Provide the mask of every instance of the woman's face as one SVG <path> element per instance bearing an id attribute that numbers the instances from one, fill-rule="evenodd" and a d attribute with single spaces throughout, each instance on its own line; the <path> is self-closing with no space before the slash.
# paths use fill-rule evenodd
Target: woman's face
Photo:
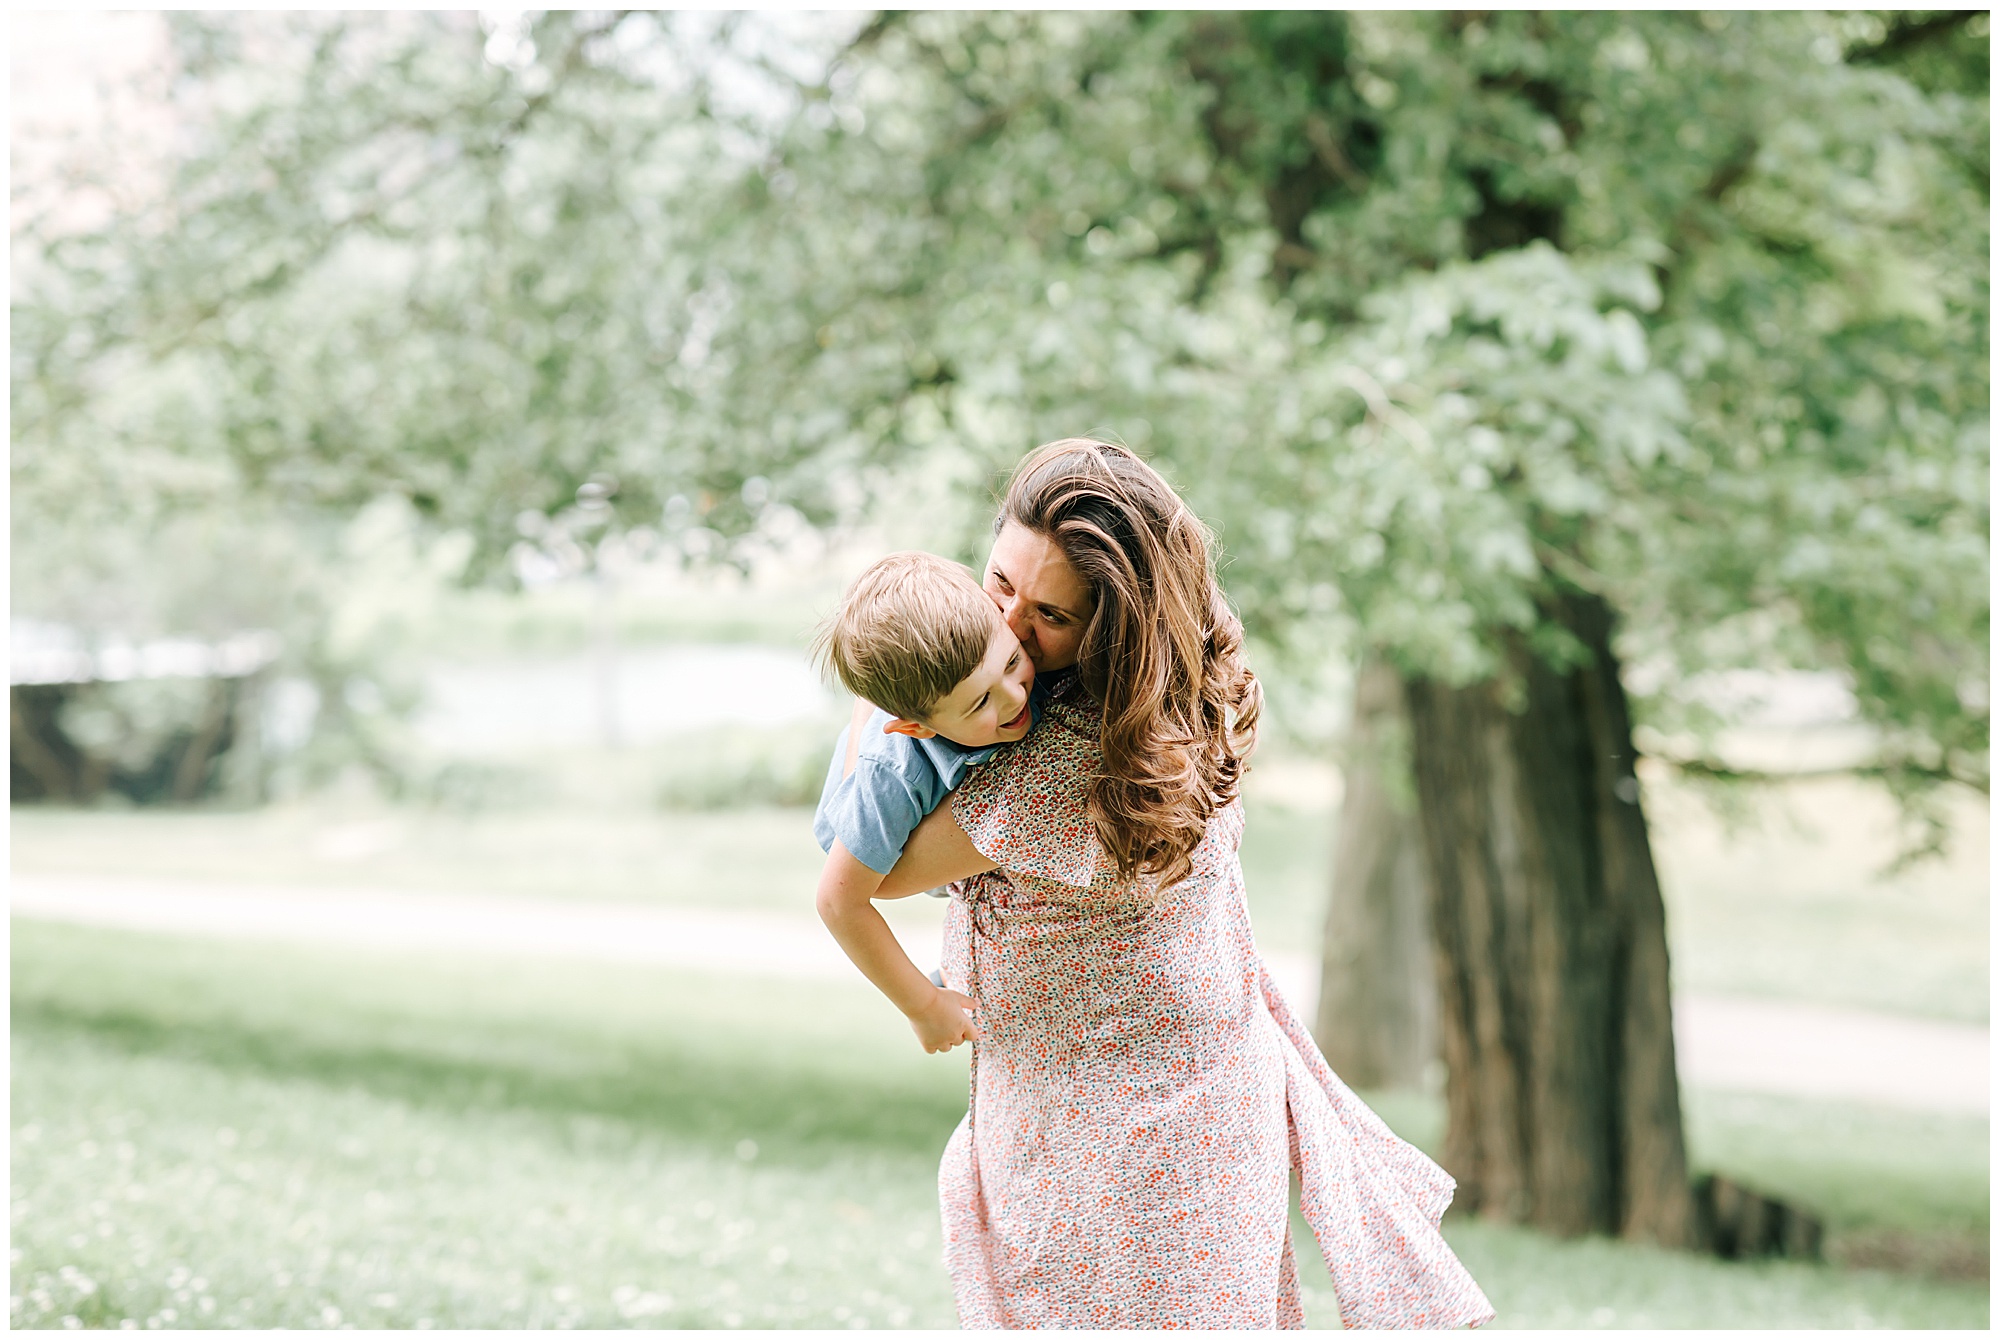
<path id="1" fill-rule="evenodd" d="M 1076 665 L 1083 633 L 1094 608 L 1094 595 L 1053 541 L 1010 520 L 997 535 L 982 581 L 1038 672 L 1064 669 Z"/>

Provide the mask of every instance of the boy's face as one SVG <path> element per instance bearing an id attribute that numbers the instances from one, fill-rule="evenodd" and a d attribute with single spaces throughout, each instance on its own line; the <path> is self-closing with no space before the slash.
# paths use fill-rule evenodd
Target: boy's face
<path id="1" fill-rule="evenodd" d="M 1017 638 L 995 611 L 985 660 L 937 703 L 923 723 L 897 718 L 885 725 L 884 730 L 923 739 L 935 735 L 971 748 L 1023 739 L 1033 723 L 1027 702 L 1036 672 Z"/>

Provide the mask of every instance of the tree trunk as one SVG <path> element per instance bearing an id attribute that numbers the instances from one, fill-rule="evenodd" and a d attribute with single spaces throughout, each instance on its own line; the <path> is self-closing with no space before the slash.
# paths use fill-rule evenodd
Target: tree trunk
<path id="1" fill-rule="evenodd" d="M 17 802 L 39 798 L 72 803 L 89 797 L 84 776 L 86 761 L 57 725 L 58 713 L 72 690 L 72 685 L 10 685 L 10 799 Z"/>
<path id="2" fill-rule="evenodd" d="M 226 678 L 215 678 L 209 682 L 206 709 L 174 769 L 169 798 L 175 803 L 188 804 L 200 798 L 212 782 L 212 765 L 217 755 L 230 747 L 238 681 Z"/>
<path id="3" fill-rule="evenodd" d="M 261 805 L 267 798 L 267 772 L 262 721 L 270 693 L 271 677 L 269 671 L 258 671 L 233 681 L 234 699 L 230 710 L 231 726 L 229 746 L 220 761 L 218 791 L 233 805 L 247 808 Z"/>
<path id="4" fill-rule="evenodd" d="M 1671 1246 L 1700 1246 L 1686 1163 L 1671 1027 L 1664 912 L 1635 778 L 1628 712 L 1610 643 L 1611 611 L 1596 597 L 1574 594 L 1548 610 L 1589 652 L 1588 663 L 1561 671 L 1517 644 L 1507 680 L 1456 688 L 1421 679 L 1409 685 L 1413 761 L 1432 888 L 1448 1119 L 1443 1162 L 1459 1181 L 1458 1204 L 1484 1215 L 1564 1234 L 1604 1232 Z"/>
<path id="5" fill-rule="evenodd" d="M 1414 795 L 1409 784 L 1408 727 L 1400 678 L 1388 663 L 1370 659 L 1358 671 L 1350 732 L 1342 758 L 1344 783 L 1323 945 L 1321 983 L 1314 1033 L 1329 1063 L 1349 1084 L 1363 1088 L 1420 1088 L 1437 1052 L 1437 995 L 1430 940 L 1429 893 Z"/>

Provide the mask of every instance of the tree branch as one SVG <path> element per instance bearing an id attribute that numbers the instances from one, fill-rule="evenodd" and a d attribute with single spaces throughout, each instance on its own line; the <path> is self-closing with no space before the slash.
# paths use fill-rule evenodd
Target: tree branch
<path id="1" fill-rule="evenodd" d="M 1304 120 L 1303 127 L 1307 138 L 1323 166 L 1358 195 L 1364 192 L 1369 184 L 1367 178 L 1355 167 L 1333 135 L 1325 119 L 1317 114 L 1309 114 Z"/>
<path id="2" fill-rule="evenodd" d="M 1650 751 L 1641 751 L 1642 756 L 1672 768 L 1686 775 L 1733 783 L 1770 783 L 1830 777 L 1852 777 L 1885 782 L 1894 779 L 1917 779 L 1932 784 L 1954 783 L 1984 793 L 1986 789 L 1977 780 L 1963 777 L 1944 766 L 1928 767 L 1911 763 L 1885 763 L 1841 765 L 1785 770 L 1740 767 L 1707 757 L 1682 757 Z"/>
<path id="3" fill-rule="evenodd" d="M 872 49 L 894 27 L 899 25 L 906 16 L 904 11 L 879 11 L 833 60 L 832 64 L 837 64 L 855 55 L 863 54 Z"/>
<path id="4" fill-rule="evenodd" d="M 1905 19 L 1894 24 L 1881 41 L 1852 48 L 1846 54 L 1847 62 L 1861 64 L 1887 64 L 1912 49 L 1948 35 L 1952 30 L 1962 27 L 1983 11 L 1947 11 L 1919 19 Z"/>
<path id="5" fill-rule="evenodd" d="M 1609 580 L 1569 554 L 1543 541 L 1535 540 L 1533 545 L 1538 558 L 1558 575 L 1588 593 L 1609 599 L 1611 595 Z"/>

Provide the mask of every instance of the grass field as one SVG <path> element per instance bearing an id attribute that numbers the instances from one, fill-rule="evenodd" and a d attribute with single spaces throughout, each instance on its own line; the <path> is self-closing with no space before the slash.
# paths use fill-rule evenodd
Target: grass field
<path id="1" fill-rule="evenodd" d="M 963 1059 L 922 1057 L 899 1019 L 862 984 L 769 983 L 560 962 L 490 963 L 86 931 L 24 922 L 13 928 L 11 1319 L 15 1325 L 332 1327 L 951 1326 L 955 1319 L 939 1255 L 935 1160 L 964 1107 Z M 1693 1161 L 1822 1212 L 1834 1265 L 1737 1264 L 1453 1220 L 1447 1234 L 1500 1308 L 1499 1327 L 1985 1327 L 1989 1312 L 1984 1273 L 1989 1212 L 1987 1122 L 1701 1090 L 1684 1094 Z M 246 813 L 14 810 L 15 871 L 636 901 L 809 914 L 819 855 L 800 810 L 671 811 L 653 807 L 662 755 L 633 750 L 519 761 L 515 770 L 542 773 L 540 801 L 424 808 L 335 795 Z M 1687 791 L 1649 783 L 1646 800 L 1667 899 L 1677 987 L 1985 1022 L 1988 1011 L 1985 812 L 1961 803 L 1952 859 L 1878 881 L 1894 846 L 1888 805 L 1853 782 L 1795 783 L 1764 802 L 1762 826 L 1733 834 Z M 1243 862 L 1260 943 L 1292 951 L 1316 948 L 1332 837 L 1327 786 L 1253 788 Z M 1398 1131 L 1434 1150 L 1442 1113 L 1422 1096 L 1374 1097 Z M 1308 1246 L 1300 1260 L 1313 1324 L 1338 1324 L 1325 1270 Z"/>
<path id="2" fill-rule="evenodd" d="M 860 985 L 764 983 L 598 965 L 508 964 L 219 943 L 16 922 L 12 942 L 12 1323 L 16 1326 L 497 1327 L 544 1326 L 951 1326 L 954 1317 L 938 1255 L 935 1161 L 964 1104 L 963 1059 L 923 1057 L 899 1019 Z M 1480 1223 L 1450 1223 L 1447 1233 L 1501 1310 L 1498 1326 L 1985 1327 L 1986 1286 L 1796 1264 L 1737 1265 L 1594 1240 L 1566 1243 Z M 1836 1228 L 1985 1233 L 1986 1123 L 1693 1094 L 1688 1103 L 1697 1158 L 1769 1187 L 1819 1199 Z M 1435 1139 L 1435 1107 L 1405 1098 L 1381 1104 L 1385 1115 L 1420 1144 Z M 1303 1263 L 1314 1325 L 1338 1321 L 1323 1271 L 1308 1250 Z"/>
<path id="3" fill-rule="evenodd" d="M 810 914 L 809 902 L 821 859 L 803 811 L 777 809 L 686 812 L 651 808 L 650 754 L 637 750 L 548 760 L 588 793 L 565 803 L 465 812 L 329 797 L 250 812 L 125 812 L 19 808 L 12 812 L 12 864 L 18 872 L 120 874 L 246 882 L 470 891 L 598 900 L 640 900 Z M 1667 785 L 1649 785 L 1646 796 L 1667 902 L 1677 988 L 1808 1001 L 1983 1023 L 1988 1013 L 1988 840 L 1983 805 L 1959 799 L 1952 856 L 1885 880 L 1874 877 L 1893 855 L 1893 812 L 1885 798 L 1856 782 L 1825 778 L 1778 789 L 1763 803 L 1761 825 L 1732 835 L 1694 795 Z M 1242 857 L 1259 943 L 1276 950 L 1317 950 L 1332 843 L 1330 802 L 1324 792 L 1253 789 Z"/>
<path id="4" fill-rule="evenodd" d="M 1734 833 L 1688 789 L 1649 784 L 1646 791 L 1649 824 L 1668 907 L 1677 988 L 1804 1000 L 1977 1023 L 1989 1021 L 1990 839 L 1987 799 L 1965 791 L 1946 797 L 1953 832 L 1947 859 L 1921 863 L 1889 877 L 1881 874 L 1897 852 L 1895 809 L 1880 789 L 1852 778 L 1801 779 L 1772 789 L 1748 804 L 1752 825 Z"/>
<path id="5" fill-rule="evenodd" d="M 470 892 L 586 900 L 660 902 L 809 914 L 822 856 L 811 835 L 809 815 L 795 809 L 686 813 L 554 807 L 462 814 L 416 808 L 321 802 L 253 811 L 180 813 L 19 809 L 14 812 L 12 865 L 17 872 L 122 875 L 229 882 Z"/>

